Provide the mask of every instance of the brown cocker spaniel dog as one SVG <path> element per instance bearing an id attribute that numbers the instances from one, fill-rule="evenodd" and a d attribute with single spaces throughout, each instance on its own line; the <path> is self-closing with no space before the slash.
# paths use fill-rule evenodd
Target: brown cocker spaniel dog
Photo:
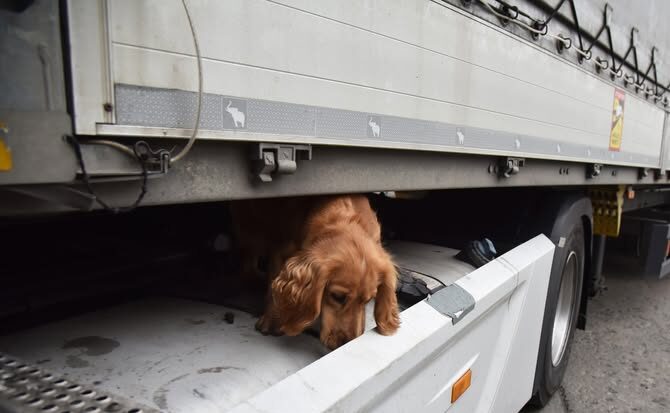
<path id="1" fill-rule="evenodd" d="M 361 195 L 314 197 L 239 201 L 232 204 L 233 220 L 243 261 L 242 271 L 248 275 L 258 272 L 259 257 L 268 258 L 267 270 L 269 285 L 264 313 L 256 324 L 257 329 L 266 334 L 298 335 L 314 322 L 320 320 L 320 340 L 327 348 L 334 349 L 361 335 L 365 326 L 365 306 L 370 300 L 375 299 L 374 315 L 379 333 L 386 335 L 393 334 L 400 325 L 396 295 L 396 271 L 391 258 L 381 245 L 380 226 L 367 198 Z"/>

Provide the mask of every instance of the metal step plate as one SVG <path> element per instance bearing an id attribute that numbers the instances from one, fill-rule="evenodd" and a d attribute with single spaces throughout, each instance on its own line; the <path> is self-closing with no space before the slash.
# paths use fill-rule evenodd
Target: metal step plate
<path id="1" fill-rule="evenodd" d="M 14 412 L 87 413 L 152 413 L 158 411 L 136 403 L 132 403 L 118 396 L 100 390 L 94 387 L 82 385 L 44 370 L 35 365 L 27 363 L 7 354 L 0 353 L 0 412 Z"/>

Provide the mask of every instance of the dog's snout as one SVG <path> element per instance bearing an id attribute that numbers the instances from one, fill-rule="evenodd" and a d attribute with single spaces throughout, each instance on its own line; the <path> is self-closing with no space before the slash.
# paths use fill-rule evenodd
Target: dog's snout
<path id="1" fill-rule="evenodd" d="M 360 332 L 356 331 L 350 332 L 340 331 L 342 332 L 333 333 L 324 340 L 321 340 L 325 346 L 331 350 L 333 350 L 349 342 L 362 335 L 362 331 Z"/>
<path id="2" fill-rule="evenodd" d="M 339 345 L 341 345 L 346 344 L 346 343 L 355 339 L 361 335 L 362 335 L 362 329 L 359 333 L 359 331 L 355 331 L 346 333 L 341 337 L 341 341 Z"/>

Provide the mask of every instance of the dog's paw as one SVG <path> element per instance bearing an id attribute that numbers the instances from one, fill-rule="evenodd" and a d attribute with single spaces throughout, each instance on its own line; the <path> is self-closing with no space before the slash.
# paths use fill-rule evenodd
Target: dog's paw
<path id="1" fill-rule="evenodd" d="M 395 333 L 400 326 L 400 318 L 398 310 L 395 307 L 390 310 L 385 312 L 375 311 L 375 319 L 377 326 L 377 330 L 380 334 L 385 335 L 391 335 Z"/>

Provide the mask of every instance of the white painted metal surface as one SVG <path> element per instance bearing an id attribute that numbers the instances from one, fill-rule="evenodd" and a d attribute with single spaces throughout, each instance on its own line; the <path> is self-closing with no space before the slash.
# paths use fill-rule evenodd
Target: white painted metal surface
<path id="1" fill-rule="evenodd" d="M 312 362 L 327 353 L 316 338 L 305 335 L 291 338 L 263 336 L 254 329 L 255 317 L 236 311 L 233 325 L 224 322 L 224 313 L 231 309 L 214 305 L 174 299 L 154 299 L 138 301 L 0 339 L 0 346 L 6 352 L 23 358 L 47 370 L 53 370 L 84 384 L 97 386 L 112 393 L 121 395 L 140 403 L 174 413 L 191 413 L 225 411 Z"/>
<path id="2" fill-rule="evenodd" d="M 229 411 L 239 412 L 392 411 L 513 412 L 519 410 L 531 395 L 543 311 L 554 246 L 545 236 L 539 236 L 496 260 L 468 274 L 449 258 L 454 251 L 426 245 L 406 244 L 396 244 L 396 259 L 401 265 L 424 264 L 417 272 L 434 268 L 434 275 L 449 284 L 449 278 L 472 295 L 476 302 L 474 309 L 456 324 L 424 300 L 402 312 L 402 326 L 394 336 L 384 337 L 372 330 L 328 355 L 316 338 L 306 335 L 295 337 L 264 337 L 253 329 L 254 318 L 237 310 L 233 325 L 223 321 L 224 307 L 189 301 L 166 299 L 143 300 L 0 338 L 0 349 L 75 380 L 169 412 L 191 413 Z M 468 369 L 472 370 L 472 386 L 458 401 L 451 405 L 451 385 Z M 403 245 L 408 252 L 407 261 L 402 255 Z M 437 292 L 431 299 L 439 299 Z"/>
<path id="3" fill-rule="evenodd" d="M 536 245 L 527 243 L 505 254 L 501 259 L 518 271 L 518 283 L 517 292 L 511 296 L 508 305 L 510 316 L 505 319 L 505 324 L 501 328 L 502 334 L 508 334 L 509 342 L 506 356 L 499 349 L 495 352 L 504 364 L 495 392 L 493 405 L 487 407 L 489 412 L 516 412 L 530 399 L 534 378 L 548 285 L 553 257 L 554 244 L 548 253 L 541 255 L 542 248 L 549 248 L 550 241 L 543 236 L 535 237 Z M 486 411 L 483 405 L 481 411 Z"/>
<path id="4" fill-rule="evenodd" d="M 110 71 L 111 51 L 107 28 L 108 18 L 105 0 L 82 1 L 68 0 L 69 33 L 73 100 L 75 112 L 74 125 L 76 133 L 83 134 L 95 134 L 96 123 L 111 123 L 113 119 L 110 113 L 104 111 L 104 103 L 113 103 L 112 89 L 113 81 Z"/>
<path id="5" fill-rule="evenodd" d="M 663 133 L 664 135 L 662 149 L 661 154 L 662 152 L 662 169 L 666 171 L 670 170 L 670 114 L 667 114 L 665 119 Z"/>
<path id="6" fill-rule="evenodd" d="M 214 94 L 368 113 L 479 128 L 520 136 L 510 145 L 497 142 L 495 133 L 483 144 L 473 147 L 456 144 L 426 143 L 414 145 L 418 149 L 487 153 L 514 153 L 521 156 L 592 161 L 590 151 L 608 150 L 614 89 L 611 84 L 533 45 L 440 2 L 405 0 L 391 3 L 380 0 L 365 1 L 237 0 L 210 2 L 191 0 L 190 4 L 204 58 L 205 92 Z M 113 83 L 168 89 L 196 91 L 195 60 L 190 32 L 180 1 L 118 0 L 108 3 Z M 626 98 L 623 140 L 620 153 L 608 152 L 608 163 L 659 165 L 664 111 L 630 94 Z M 302 142 L 411 148 L 410 144 L 390 139 L 348 140 L 319 135 L 300 137 Z M 202 131 L 202 138 L 282 140 L 296 137 L 269 132 L 261 136 L 233 129 Z M 133 133 L 144 135 L 183 136 L 185 129 L 152 127 L 135 128 Z M 524 136 L 554 143 L 555 153 L 538 153 Z M 78 116 L 77 127 L 90 132 L 101 119 L 83 114 Z M 95 130 L 102 134 L 124 134 L 130 130 L 101 124 Z M 560 145 L 583 145 L 583 153 L 565 153 Z M 87 94 L 84 85 L 76 85 L 76 96 Z M 633 160 L 626 154 L 649 157 L 648 161 Z M 71 0 L 75 9 L 81 0 Z"/>
<path id="7" fill-rule="evenodd" d="M 275 411 L 307 412 L 311 411 L 480 412 L 514 412 L 519 410 L 531 396 L 543 311 L 554 246 L 545 236 L 539 236 L 455 282 L 475 297 L 475 309 L 454 326 L 450 318 L 441 314 L 424 301 L 404 311 L 400 330 L 393 337 L 383 337 L 370 332 L 324 357 L 236 408 L 235 413 Z M 458 400 L 451 405 L 451 385 L 468 369 L 472 369 L 472 387 Z"/>
<path id="8" fill-rule="evenodd" d="M 428 275 L 432 278 L 437 280 L 444 285 L 449 285 L 466 275 L 472 272 L 475 268 L 471 265 L 453 257 L 460 251 L 454 249 L 438 246 L 395 240 L 387 244 L 387 249 L 394 258 L 396 264 L 401 267 L 423 275 Z"/>

